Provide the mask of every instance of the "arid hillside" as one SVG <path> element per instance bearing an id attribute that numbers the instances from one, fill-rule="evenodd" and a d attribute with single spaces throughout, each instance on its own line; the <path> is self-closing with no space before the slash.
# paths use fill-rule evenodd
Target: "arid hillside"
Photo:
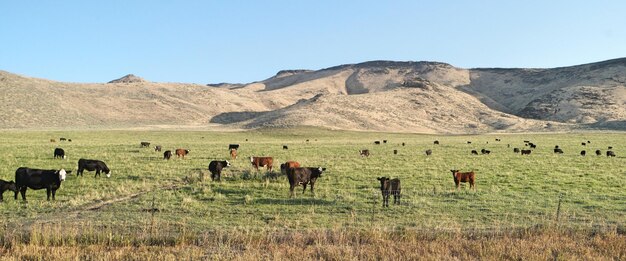
<path id="1" fill-rule="evenodd" d="M 0 101 L 5 105 L 0 108 L 0 128 L 113 128 L 165 126 L 223 127 L 233 129 L 243 129 L 263 127 L 288 127 L 308 125 L 336 129 L 432 133 L 483 133 L 487 132 L 560 131 L 576 129 L 603 129 L 626 130 L 626 58 L 591 64 L 551 69 L 461 69 L 445 63 L 376 61 L 338 66 L 320 70 L 284 70 L 265 80 L 247 84 L 222 83 L 205 85 L 174 83 L 154 83 L 131 74 L 107 83 L 64 83 L 26 77 L 0 71 Z"/>

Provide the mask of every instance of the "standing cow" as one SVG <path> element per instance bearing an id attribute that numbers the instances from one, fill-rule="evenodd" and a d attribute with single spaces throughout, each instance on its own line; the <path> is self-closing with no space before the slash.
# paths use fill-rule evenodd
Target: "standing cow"
<path id="1" fill-rule="evenodd" d="M 310 183 L 311 191 L 314 195 L 314 185 L 317 179 L 321 177 L 322 173 L 327 169 L 320 167 L 316 168 L 304 167 L 300 167 L 296 168 L 292 168 L 288 169 L 288 173 L 287 174 L 290 185 L 290 197 L 294 197 L 294 190 L 297 185 L 302 184 L 303 186 L 303 195 L 306 190 L 306 186 Z"/>
<path id="2" fill-rule="evenodd" d="M 169 160 L 171 158 L 172 154 L 173 153 L 169 150 L 168 150 L 164 152 L 164 156 L 163 159 L 165 160 Z"/>
<path id="3" fill-rule="evenodd" d="M 57 159 L 57 158 L 64 159 L 66 158 L 65 151 L 61 148 L 55 148 L 54 153 L 54 158 Z"/>
<path id="4" fill-rule="evenodd" d="M 263 167 L 265 166 L 267 171 L 270 172 L 272 171 L 273 163 L 273 158 L 271 157 L 257 157 L 251 156 L 250 159 L 251 165 L 255 168 L 257 172 L 259 171 L 259 167 Z"/>
<path id="5" fill-rule="evenodd" d="M 221 181 L 221 173 L 223 168 L 229 167 L 231 166 L 229 162 L 227 161 L 211 161 L 208 166 L 208 168 L 211 173 L 211 179 L 214 181 Z"/>
<path id="6" fill-rule="evenodd" d="M 235 160 L 237 157 L 237 149 L 230 149 L 230 155 L 232 160 Z"/>
<path id="7" fill-rule="evenodd" d="M 401 190 L 401 184 L 399 179 L 397 178 L 392 179 L 385 177 L 378 177 L 377 179 L 379 180 L 381 185 L 380 187 L 383 198 L 383 207 L 388 207 L 389 196 L 392 195 L 394 196 L 394 204 L 400 204 Z"/>
<path id="8" fill-rule="evenodd" d="M 141 143 L 140 141 L 140 146 L 143 147 L 148 147 L 150 146 L 150 142 L 142 141 Z"/>
<path id="9" fill-rule="evenodd" d="M 0 179 L 0 202 L 4 201 L 3 200 L 3 194 L 6 190 L 10 190 L 17 194 L 18 191 L 16 185 L 14 181 L 7 181 Z"/>
<path id="10" fill-rule="evenodd" d="M 101 175 L 99 174 L 103 171 L 108 179 L 111 175 L 111 171 L 103 161 L 97 160 L 85 159 L 81 158 L 78 162 L 78 167 L 77 176 L 83 176 L 83 172 L 84 170 L 91 171 L 96 171 L 94 177 L 97 177 Z"/>
<path id="11" fill-rule="evenodd" d="M 179 148 L 178 150 L 177 148 L 175 152 L 178 158 L 182 157 L 184 159 L 186 155 L 188 155 L 190 151 L 189 149 L 183 149 Z"/>
<path id="12" fill-rule="evenodd" d="M 155 152 L 161 152 L 162 150 L 162 146 L 160 145 L 156 145 L 154 148 Z"/>
<path id="13" fill-rule="evenodd" d="M 433 150 L 429 149 L 425 151 L 425 154 L 428 156 L 432 155 L 432 151 Z"/>
<path id="14" fill-rule="evenodd" d="M 469 182 L 470 184 L 470 188 L 474 188 L 474 192 L 476 190 L 475 185 L 475 174 L 473 171 L 469 172 L 461 172 L 458 170 L 451 170 L 452 174 L 456 187 L 457 191 L 459 189 L 461 181 L 462 182 L 464 183 Z"/>
<path id="15" fill-rule="evenodd" d="M 50 195 L 54 201 L 55 199 L 56 190 L 60 188 L 61 182 L 65 180 L 67 174 L 72 172 L 63 169 L 57 170 L 49 170 L 33 169 L 25 167 L 21 167 L 16 170 L 15 177 L 15 184 L 17 189 L 14 196 L 17 201 L 18 191 L 20 192 L 24 201 L 26 201 L 26 196 L 25 196 L 27 188 L 34 189 L 32 190 L 46 189 L 47 196 L 47 200 L 50 200 Z"/>
<path id="16" fill-rule="evenodd" d="M 359 154 L 362 156 L 367 157 L 369 157 L 370 153 L 368 149 L 362 149 L 364 150 L 359 150 Z"/>

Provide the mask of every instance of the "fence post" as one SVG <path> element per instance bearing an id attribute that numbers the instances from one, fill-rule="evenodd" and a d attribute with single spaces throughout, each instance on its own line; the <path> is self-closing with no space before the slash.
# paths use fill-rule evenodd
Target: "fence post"
<path id="1" fill-rule="evenodd" d="M 559 198 L 557 207 L 556 218 L 556 219 L 557 224 L 560 220 L 560 216 L 561 206 L 563 194 L 561 194 L 563 193 L 559 194 Z"/>

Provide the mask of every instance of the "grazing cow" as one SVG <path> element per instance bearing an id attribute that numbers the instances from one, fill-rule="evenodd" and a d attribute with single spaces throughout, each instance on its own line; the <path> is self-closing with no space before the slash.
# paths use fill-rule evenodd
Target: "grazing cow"
<path id="1" fill-rule="evenodd" d="M 238 149 L 240 145 L 238 144 L 229 144 L 229 148 L 228 146 L 229 151 L 233 149 L 238 150 Z"/>
<path id="2" fill-rule="evenodd" d="M 54 156 L 55 160 L 56 158 L 65 159 L 66 157 L 64 150 L 61 148 L 55 148 L 54 152 Z"/>
<path id="3" fill-rule="evenodd" d="M 563 149 L 557 148 L 555 148 L 554 151 L 554 153 L 562 154 L 565 153 L 561 150 Z"/>
<path id="4" fill-rule="evenodd" d="M 490 154 L 490 150 L 487 150 L 483 148 L 482 150 L 481 148 L 481 154 Z"/>
<path id="5" fill-rule="evenodd" d="M 147 142 L 143 141 L 141 142 L 140 143 L 141 147 L 149 147 L 150 146 L 150 142 Z"/>
<path id="6" fill-rule="evenodd" d="M 592 141 L 587 141 L 587 144 L 590 144 L 591 142 Z"/>
<path id="7" fill-rule="evenodd" d="M 164 158 L 162 159 L 166 160 L 169 160 L 171 158 L 172 154 L 173 153 L 169 150 L 168 150 L 164 152 Z"/>
<path id="8" fill-rule="evenodd" d="M 459 189 L 461 181 L 462 182 L 464 183 L 469 182 L 470 184 L 470 188 L 474 188 L 474 192 L 476 190 L 475 185 L 475 174 L 473 171 L 469 172 L 461 172 L 458 170 L 451 170 L 457 190 Z"/>
<path id="9" fill-rule="evenodd" d="M 584 142 L 581 143 L 582 146 L 586 146 L 586 143 Z"/>
<path id="10" fill-rule="evenodd" d="M 288 161 L 280 165 L 281 172 L 283 175 L 287 175 L 288 171 L 288 169 L 293 168 L 295 168 L 300 167 L 300 163 L 295 161 Z"/>
<path id="11" fill-rule="evenodd" d="M 56 140 L 54 139 L 50 139 L 50 142 L 56 142 Z"/>
<path id="12" fill-rule="evenodd" d="M 425 151 L 425 154 L 428 156 L 432 155 L 432 151 L 433 150 L 429 149 Z"/>
<path id="13" fill-rule="evenodd" d="M 596 150 L 595 152 L 597 156 L 601 156 L 602 154 L 601 150 Z"/>
<path id="14" fill-rule="evenodd" d="M 386 144 L 387 142 L 387 140 L 383 140 L 383 143 Z"/>
<path id="15" fill-rule="evenodd" d="M 0 202 L 4 201 L 3 200 L 3 194 L 6 190 L 10 190 L 17 194 L 18 191 L 15 182 L 11 181 L 7 181 L 0 179 Z"/>
<path id="16" fill-rule="evenodd" d="M 227 161 L 211 161 L 208 166 L 208 169 L 211 173 L 211 177 L 212 181 L 221 181 L 221 173 L 223 168 L 229 167 L 231 166 L 229 162 Z"/>
<path id="17" fill-rule="evenodd" d="M 362 149 L 364 150 L 359 150 L 359 154 L 362 156 L 369 157 L 370 153 L 368 149 Z"/>
<path id="18" fill-rule="evenodd" d="M 380 187 L 383 198 L 383 207 L 388 207 L 389 196 L 393 194 L 394 200 L 394 204 L 400 204 L 401 192 L 401 183 L 399 179 L 397 178 L 391 179 L 387 177 L 378 177 L 377 180 L 379 180 L 381 185 Z"/>
<path id="19" fill-rule="evenodd" d="M 530 148 L 535 149 L 537 146 L 535 144 L 531 143 L 530 144 Z"/>
<path id="20" fill-rule="evenodd" d="M 374 141 L 374 144 L 379 145 L 380 145 L 380 141 Z"/>
<path id="21" fill-rule="evenodd" d="M 259 171 L 259 167 L 261 167 L 265 166 L 267 171 L 270 172 L 272 171 L 273 163 L 273 157 L 257 157 L 251 156 L 253 157 L 250 157 L 251 164 L 254 166 L 257 172 Z"/>
<path id="22" fill-rule="evenodd" d="M 515 153 L 520 153 L 520 149 L 518 148 L 514 148 L 513 151 Z"/>
<path id="23" fill-rule="evenodd" d="M 496 138 L 495 141 L 500 142 L 501 140 L 502 139 Z"/>
<path id="24" fill-rule="evenodd" d="M 288 150 L 288 146 L 287 145 L 283 145 L 282 148 L 284 150 Z"/>
<path id="25" fill-rule="evenodd" d="M 237 149 L 233 149 L 235 148 L 231 149 L 230 148 L 230 153 L 231 159 L 235 160 L 237 157 Z"/>
<path id="26" fill-rule="evenodd" d="M 310 183 L 311 191 L 314 195 L 314 185 L 317 179 L 321 177 L 322 173 L 327 169 L 320 167 L 315 168 L 307 167 L 298 167 L 296 168 L 289 168 L 287 172 L 288 179 L 290 184 L 290 197 L 294 197 L 294 190 L 297 185 L 302 184 L 303 186 L 303 195 L 306 190 L 306 186 Z"/>
<path id="27" fill-rule="evenodd" d="M 46 189 L 47 197 L 49 201 L 52 194 L 52 199 L 55 200 L 56 189 L 60 188 L 61 182 L 65 180 L 67 174 L 71 173 L 71 171 L 67 171 L 63 169 L 57 170 L 49 170 L 33 169 L 25 167 L 21 167 L 16 170 L 15 177 L 15 184 L 17 189 L 13 198 L 17 199 L 18 191 L 19 191 L 24 201 L 26 201 L 26 192 L 27 188 L 34 189 L 32 190 Z"/>
<path id="28" fill-rule="evenodd" d="M 179 148 L 175 150 L 175 152 L 178 158 L 182 157 L 184 159 L 186 155 L 188 155 L 190 150 L 186 149 Z"/>
<path id="29" fill-rule="evenodd" d="M 162 150 L 162 146 L 161 145 L 157 145 L 154 147 L 155 153 L 156 151 L 161 152 Z"/>
<path id="30" fill-rule="evenodd" d="M 436 140 L 432 143 L 435 145 L 439 145 L 439 141 L 437 140 Z"/>
<path id="31" fill-rule="evenodd" d="M 581 156 L 585 156 L 586 155 L 586 151 L 584 150 L 583 149 L 580 153 Z"/>
<path id="32" fill-rule="evenodd" d="M 59 141 L 66 141 L 67 139 L 63 137 L 59 138 Z"/>
<path id="33" fill-rule="evenodd" d="M 607 151 L 606 153 L 607 157 L 616 157 L 616 154 L 612 151 Z"/>
<path id="34" fill-rule="evenodd" d="M 78 167 L 77 176 L 83 176 L 83 172 L 84 170 L 91 171 L 96 171 L 94 177 L 96 177 L 100 176 L 101 171 L 105 173 L 108 179 L 111 175 L 111 171 L 103 161 L 97 160 L 85 159 L 81 158 L 78 162 Z"/>
<path id="35" fill-rule="evenodd" d="M 471 153 L 473 155 L 478 155 L 478 152 L 476 150 L 472 150 Z"/>
<path id="36" fill-rule="evenodd" d="M 394 149 L 393 152 L 394 155 L 397 155 L 398 151 L 397 149 Z"/>
<path id="37" fill-rule="evenodd" d="M 530 155 L 532 151 L 533 150 L 521 150 L 521 155 Z"/>

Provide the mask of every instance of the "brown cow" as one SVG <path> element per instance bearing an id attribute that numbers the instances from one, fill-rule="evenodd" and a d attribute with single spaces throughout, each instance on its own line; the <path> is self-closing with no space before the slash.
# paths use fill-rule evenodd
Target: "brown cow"
<path id="1" fill-rule="evenodd" d="M 292 168 L 296 168 L 300 167 L 300 163 L 295 161 L 288 161 L 280 165 L 281 173 L 284 175 L 286 175 L 288 171 L 288 169 Z"/>
<path id="2" fill-rule="evenodd" d="M 251 164 L 254 166 L 257 172 L 259 171 L 259 167 L 261 167 L 265 166 L 267 170 L 267 171 L 271 172 L 272 170 L 273 161 L 273 157 L 257 157 L 251 156 L 253 157 L 250 157 Z"/>
<path id="3" fill-rule="evenodd" d="M 475 174 L 473 171 L 469 172 L 461 172 L 458 170 L 451 170 L 457 190 L 459 189 L 460 185 L 461 182 L 466 183 L 464 182 L 469 182 L 470 184 L 470 188 L 473 188 L 475 192 L 476 191 L 475 184 Z"/>
<path id="4" fill-rule="evenodd" d="M 230 150 L 230 155 L 233 160 L 235 160 L 237 157 L 237 149 L 233 149 L 235 148 L 231 149 Z"/>
<path id="5" fill-rule="evenodd" d="M 184 159 L 187 154 L 188 154 L 190 150 L 186 149 L 183 149 L 179 148 L 178 150 L 177 148 L 175 152 L 178 158 L 182 157 Z"/>

